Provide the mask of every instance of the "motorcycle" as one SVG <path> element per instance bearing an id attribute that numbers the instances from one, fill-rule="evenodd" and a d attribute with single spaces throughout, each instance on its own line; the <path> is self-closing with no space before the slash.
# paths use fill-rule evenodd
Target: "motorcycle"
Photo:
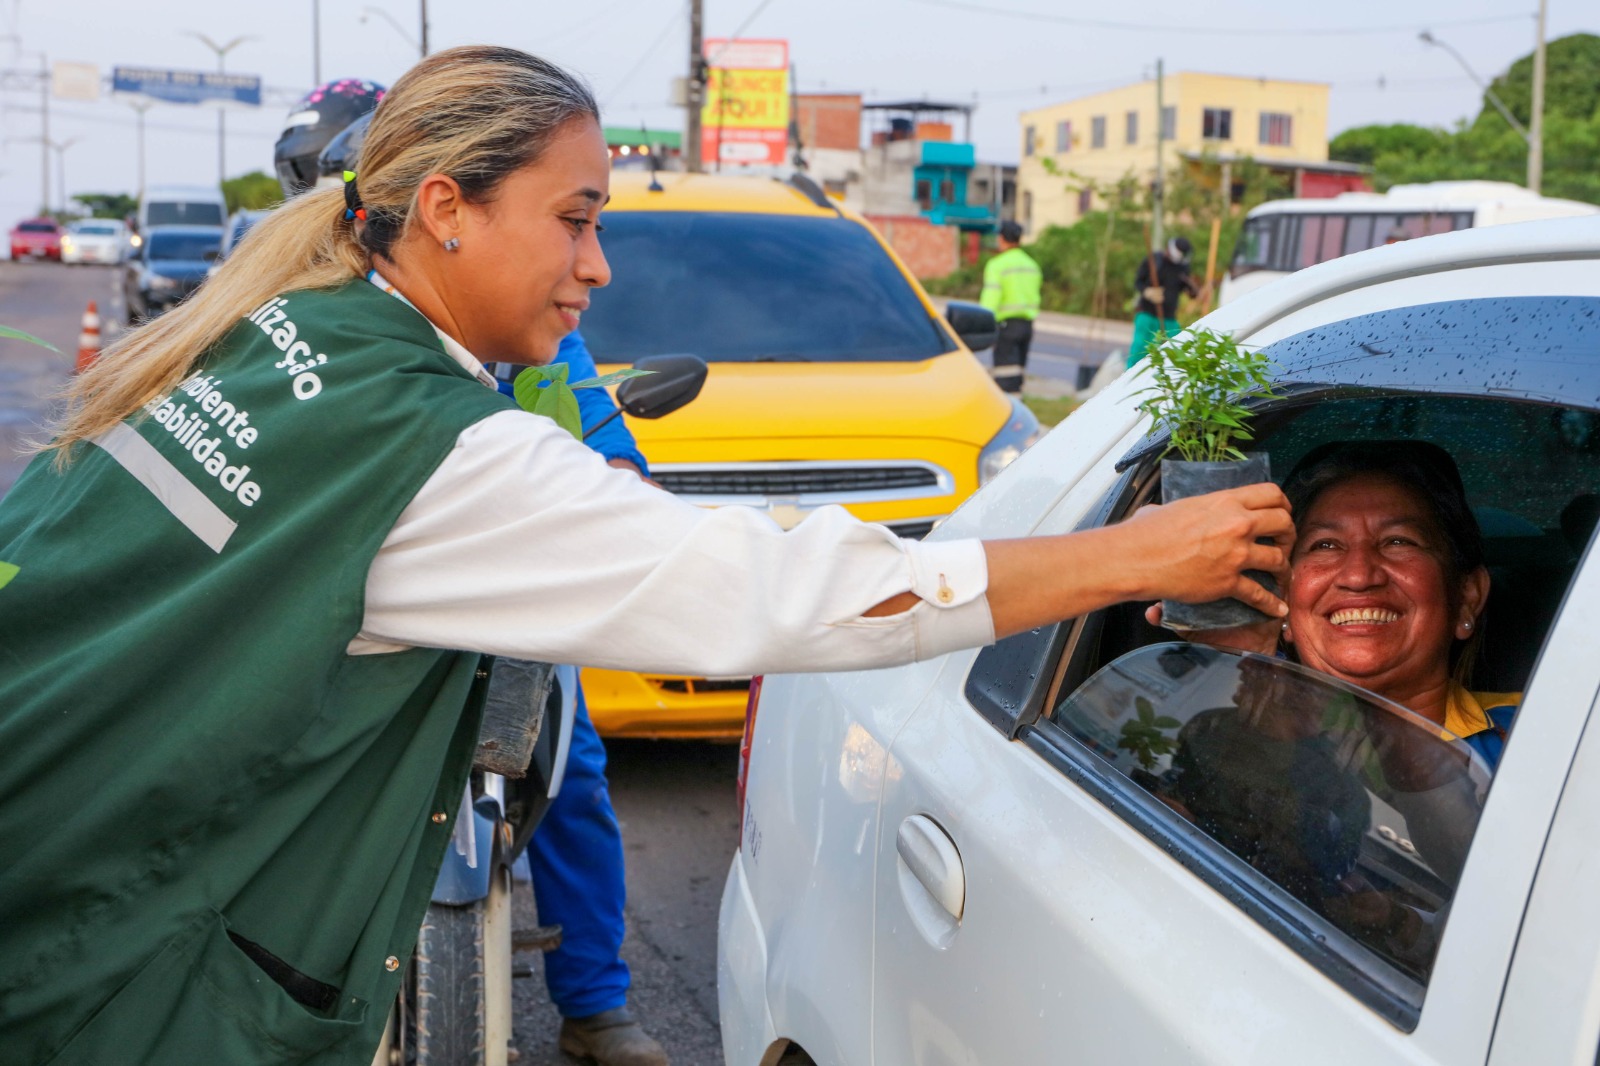
<path id="1" fill-rule="evenodd" d="M 561 940 L 560 926 L 512 928 L 512 867 L 560 789 L 576 713 L 577 671 L 574 667 L 485 656 L 488 691 L 474 768 L 412 957 L 403 990 L 393 1008 L 372 1066 L 507 1066 L 512 1033 L 513 952 L 556 949 Z M 617 389 L 618 411 L 585 432 L 586 437 L 622 412 L 638 418 L 659 418 L 686 405 L 698 395 L 708 374 L 705 362 L 693 354 L 642 357 L 634 366 L 651 373 L 623 381 Z"/>

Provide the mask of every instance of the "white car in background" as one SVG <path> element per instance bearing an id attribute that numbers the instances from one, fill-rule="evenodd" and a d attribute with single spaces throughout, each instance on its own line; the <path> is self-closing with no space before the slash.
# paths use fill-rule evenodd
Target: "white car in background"
<path id="1" fill-rule="evenodd" d="M 61 239 L 61 261 L 65 264 L 86 264 L 90 263 L 119 264 L 125 260 L 129 245 L 129 234 L 126 226 L 120 220 L 93 218 L 70 223 Z"/>
<path id="2" fill-rule="evenodd" d="M 773 677 L 754 687 L 741 761 L 742 835 L 722 897 L 719 936 L 719 1016 L 729 1066 L 784 1064 L 1400 1064 L 1594 1064 L 1600 1043 L 1600 653 L 1600 557 L 1588 548 L 1600 478 L 1600 217 L 1468 231 L 1404 242 L 1307 269 L 1217 311 L 1205 324 L 1273 354 L 1280 397 L 1257 404 L 1258 442 L 1280 477 L 1310 448 L 1330 440 L 1429 439 L 1453 453 L 1483 526 L 1493 582 L 1479 688 L 1527 693 L 1486 800 L 1459 826 L 1453 861 L 1420 844 L 1426 831 L 1375 796 L 1355 826 L 1361 875 L 1433 918 L 1437 951 L 1401 958 L 1331 920 L 1178 813 L 1159 792 L 1174 755 L 1139 736 L 1228 701 L 1245 680 L 1263 678 L 1397 722 L 1378 698 L 1286 662 L 1172 643 L 1133 603 L 909 667 L 856 674 Z M 1130 373 L 1076 412 L 955 513 L 931 538 L 1049 534 L 1112 523 L 1157 492 L 1159 440 L 1134 405 L 1144 375 Z M 1459 760 L 1479 795 L 1489 782 L 1481 763 Z M 1437 730 L 1418 730 L 1421 744 L 1446 745 Z"/>

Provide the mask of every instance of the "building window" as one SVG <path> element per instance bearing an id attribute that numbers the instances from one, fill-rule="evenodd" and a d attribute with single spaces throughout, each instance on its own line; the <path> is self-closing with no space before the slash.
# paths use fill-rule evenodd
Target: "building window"
<path id="1" fill-rule="evenodd" d="M 949 179 L 942 179 L 940 183 L 939 192 L 939 196 L 941 201 L 946 204 L 956 204 L 956 199 L 953 180 Z"/>
<path id="2" fill-rule="evenodd" d="M 1079 189 L 1078 198 L 1078 214 L 1080 217 L 1088 213 L 1092 208 L 1092 194 L 1091 190 L 1087 188 Z"/>
<path id="3" fill-rule="evenodd" d="M 1055 149 L 1057 153 L 1065 153 L 1071 151 L 1072 139 L 1071 121 L 1062 121 L 1057 123 L 1056 130 L 1056 142 Z"/>
<path id="4" fill-rule="evenodd" d="M 1036 131 L 1035 127 L 1030 125 L 1025 128 L 1024 147 L 1023 151 L 1025 156 L 1033 156 L 1035 153 L 1036 139 Z"/>
<path id="5" fill-rule="evenodd" d="M 932 189 L 931 182 L 926 179 L 918 179 L 915 183 L 915 198 L 920 208 L 925 211 L 932 208 Z"/>
<path id="6" fill-rule="evenodd" d="M 1127 111 L 1125 118 L 1125 144 L 1134 146 L 1138 141 L 1138 111 Z"/>
<path id="7" fill-rule="evenodd" d="M 1176 140 L 1177 120 L 1177 110 L 1174 104 L 1163 107 L 1161 117 L 1161 135 L 1164 140 Z"/>
<path id="8" fill-rule="evenodd" d="M 1289 146 L 1292 142 L 1292 115 L 1281 113 L 1262 112 L 1259 117 L 1259 144 L 1270 146 Z"/>
<path id="9" fill-rule="evenodd" d="M 1231 125 L 1232 113 L 1231 109 L 1207 108 L 1203 110 L 1202 135 L 1203 139 L 1224 141 L 1231 140 Z"/>
<path id="10" fill-rule="evenodd" d="M 1097 149 L 1106 147 L 1107 135 L 1107 121 L 1105 116 L 1094 116 L 1091 121 L 1091 147 Z"/>
<path id="11" fill-rule="evenodd" d="M 1033 193 L 1027 189 L 1022 192 L 1022 224 L 1025 230 L 1031 230 L 1033 207 Z"/>

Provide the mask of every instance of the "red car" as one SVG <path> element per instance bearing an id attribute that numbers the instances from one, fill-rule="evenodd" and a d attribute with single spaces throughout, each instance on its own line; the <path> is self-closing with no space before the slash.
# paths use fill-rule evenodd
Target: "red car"
<path id="1" fill-rule="evenodd" d="M 20 260 L 26 257 L 41 257 L 59 261 L 61 257 L 61 241 L 62 229 L 55 221 L 45 218 L 22 220 L 10 230 L 10 255 L 13 260 Z"/>

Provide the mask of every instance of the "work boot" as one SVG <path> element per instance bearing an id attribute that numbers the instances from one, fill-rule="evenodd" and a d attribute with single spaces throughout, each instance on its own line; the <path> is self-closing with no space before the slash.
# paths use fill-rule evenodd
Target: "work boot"
<path id="1" fill-rule="evenodd" d="M 645 1031 L 627 1007 L 623 1006 L 583 1018 L 564 1018 L 560 1029 L 559 1046 L 561 1051 L 600 1066 L 668 1066 L 669 1060 L 663 1047 Z"/>

